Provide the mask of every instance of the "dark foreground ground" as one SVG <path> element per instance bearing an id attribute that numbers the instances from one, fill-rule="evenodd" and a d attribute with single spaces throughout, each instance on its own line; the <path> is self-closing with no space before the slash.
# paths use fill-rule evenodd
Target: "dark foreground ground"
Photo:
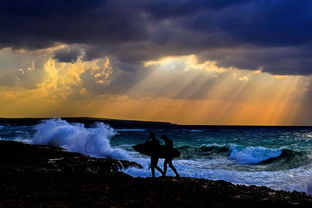
<path id="1" fill-rule="evenodd" d="M 211 181 L 202 179 L 184 178 L 177 179 L 171 178 L 134 178 L 118 171 L 122 168 L 139 165 L 131 162 L 91 158 L 75 153 L 68 153 L 59 148 L 53 147 L 29 145 L 15 142 L 0 141 L 0 207 L 76 207 L 133 207 L 137 208 L 144 207 L 269 207 L 312 207 L 312 198 L 302 193 L 294 192 L 275 191 L 265 187 L 235 185 L 222 181 Z"/>

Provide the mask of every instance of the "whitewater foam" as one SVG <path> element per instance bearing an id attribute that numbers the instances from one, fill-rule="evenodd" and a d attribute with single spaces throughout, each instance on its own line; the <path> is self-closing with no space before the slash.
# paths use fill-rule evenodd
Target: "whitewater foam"
<path id="1" fill-rule="evenodd" d="M 288 170 L 284 171 L 241 171 L 233 169 L 213 168 L 220 160 L 209 160 L 205 161 L 193 160 L 174 160 L 173 163 L 179 173 L 182 177 L 186 177 L 201 178 L 212 180 L 224 180 L 236 184 L 251 185 L 266 186 L 276 190 L 295 191 L 304 192 L 312 196 L 312 181 L 310 177 L 306 177 L 312 174 L 312 170 L 311 166 L 306 166 Z M 143 169 L 131 168 L 122 171 L 128 174 L 135 177 L 150 177 L 152 172 L 148 169 L 149 163 L 149 158 L 136 158 L 135 161 L 140 164 L 144 167 Z M 167 175 L 174 176 L 174 174 L 169 167 Z M 163 164 L 163 160 L 159 160 L 159 165 Z M 162 176 L 157 171 L 156 172 L 156 176 Z M 208 167 L 204 168 L 203 166 L 204 162 Z"/>
<path id="2" fill-rule="evenodd" d="M 228 158 L 233 160 L 237 162 L 237 163 L 246 164 L 254 164 L 262 162 L 267 160 L 270 159 L 279 157 L 282 153 L 282 149 L 271 149 L 259 146 L 257 147 L 243 147 L 236 145 L 231 145 L 230 148 L 231 152 Z"/>
<path id="3" fill-rule="evenodd" d="M 128 154 L 125 150 L 117 148 L 112 148 L 110 144 L 110 138 L 116 134 L 113 128 L 103 123 L 96 123 L 94 128 L 87 128 L 82 124 L 77 123 L 71 124 L 63 120 L 59 119 L 51 119 L 43 122 L 35 127 L 36 131 L 37 131 L 32 139 L 23 141 L 33 144 L 50 145 L 57 146 L 61 147 L 71 152 L 77 152 L 91 156 L 96 157 L 110 158 L 119 159 L 128 159 Z"/>

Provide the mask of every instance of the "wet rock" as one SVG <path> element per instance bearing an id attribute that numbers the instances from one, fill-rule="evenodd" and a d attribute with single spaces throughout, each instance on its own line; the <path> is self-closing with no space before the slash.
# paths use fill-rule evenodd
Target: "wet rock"
<path id="1" fill-rule="evenodd" d="M 135 167 L 142 168 L 139 164 L 132 162 L 87 157 L 78 153 L 69 153 L 60 148 L 25 144 L 16 142 L 0 141 L 0 207 L 125 207 L 221 207 L 312 207 L 312 198 L 303 193 L 281 191 L 277 191 L 264 187 L 236 185 L 223 181 L 213 181 L 191 178 L 181 178 L 177 179 L 172 177 L 158 178 L 134 178 L 121 172 L 121 168 Z"/>

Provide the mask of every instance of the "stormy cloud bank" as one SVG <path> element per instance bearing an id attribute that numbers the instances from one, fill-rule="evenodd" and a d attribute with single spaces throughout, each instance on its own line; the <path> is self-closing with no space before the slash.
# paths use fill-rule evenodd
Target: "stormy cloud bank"
<path id="1" fill-rule="evenodd" d="M 287 75 L 312 75 L 312 57 L 311 53 L 312 27 L 312 2 L 308 0 L 221 0 L 217 1 L 207 0 L 134 0 L 130 1 L 116 0 L 31 0 L 27 1 L 19 0 L 1 0 L 0 5 L 0 48 L 7 48 L 34 50 L 43 49 L 62 44 L 72 45 L 72 48 L 59 50 L 53 55 L 55 59 L 61 62 L 74 62 L 79 58 L 86 60 L 91 60 L 106 56 L 118 61 L 120 69 L 128 72 L 135 71 L 142 62 L 167 56 L 189 55 L 194 54 L 203 61 L 207 60 L 214 61 L 221 67 L 234 67 L 242 69 L 261 70 L 272 74 Z M 86 72 L 83 76 L 89 76 Z"/>

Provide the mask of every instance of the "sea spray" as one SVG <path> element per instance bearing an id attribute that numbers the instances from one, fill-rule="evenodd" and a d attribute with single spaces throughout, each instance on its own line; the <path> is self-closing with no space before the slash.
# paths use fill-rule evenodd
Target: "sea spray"
<path id="1" fill-rule="evenodd" d="M 77 123 L 71 124 L 63 120 L 59 119 L 51 119 L 43 122 L 35 127 L 36 132 L 33 138 L 27 142 L 33 144 L 49 145 L 58 146 L 63 148 L 71 152 L 77 152 L 91 156 L 96 157 L 110 158 L 119 159 L 128 159 L 128 154 L 125 150 L 117 148 L 112 148 L 110 144 L 110 138 L 114 136 L 116 133 L 113 128 L 105 124 L 101 123 L 96 123 L 94 128 L 87 128 L 82 124 Z"/>

